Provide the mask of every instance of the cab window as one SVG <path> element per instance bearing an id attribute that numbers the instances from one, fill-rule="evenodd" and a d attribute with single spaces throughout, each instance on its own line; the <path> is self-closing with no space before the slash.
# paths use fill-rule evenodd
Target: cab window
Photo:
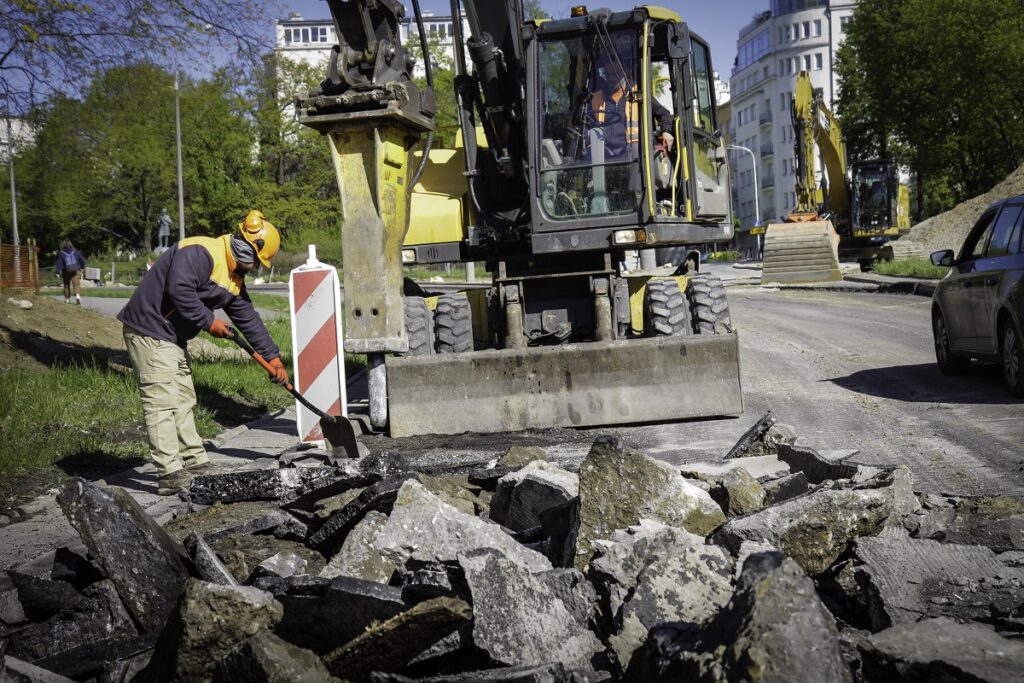
<path id="1" fill-rule="evenodd" d="M 710 135 L 715 129 L 715 122 L 713 100 L 712 96 L 713 90 L 712 74 L 709 67 L 710 63 L 707 46 L 695 41 L 691 41 L 691 45 L 693 57 L 692 63 L 697 109 L 697 126 Z"/>

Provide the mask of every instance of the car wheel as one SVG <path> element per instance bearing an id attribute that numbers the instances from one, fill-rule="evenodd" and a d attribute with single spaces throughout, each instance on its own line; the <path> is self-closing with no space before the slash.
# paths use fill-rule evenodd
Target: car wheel
<path id="1" fill-rule="evenodd" d="M 936 311 L 933 320 L 933 329 L 936 359 L 940 371 L 944 374 L 950 375 L 963 373 L 970 367 L 970 358 L 955 355 L 950 347 L 948 329 L 941 311 Z"/>
<path id="2" fill-rule="evenodd" d="M 1016 397 L 1024 397 L 1024 340 L 1013 321 L 1009 320 L 1004 327 L 1001 337 L 1000 350 L 1001 363 L 1004 379 L 1012 395 Z"/>

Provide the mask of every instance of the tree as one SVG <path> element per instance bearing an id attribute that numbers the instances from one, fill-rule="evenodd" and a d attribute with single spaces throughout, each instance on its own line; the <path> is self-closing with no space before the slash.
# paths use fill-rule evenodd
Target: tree
<path id="1" fill-rule="evenodd" d="M 934 199 L 933 211 L 988 190 L 1024 160 L 1024 45 L 1020 40 L 1024 26 L 1024 11 L 1018 0 L 900 0 L 861 0 L 848 25 L 846 43 L 840 51 L 838 69 L 842 84 L 838 108 L 852 159 L 886 155 L 912 167 L 927 182 L 922 193 Z"/>
<path id="2" fill-rule="evenodd" d="M 0 98 L 8 111 L 24 111 L 55 92 L 65 93 L 94 74 L 143 59 L 162 62 L 171 51 L 183 61 L 207 57 L 214 46 L 229 46 L 237 53 L 256 55 L 262 47 L 268 19 L 275 5 L 268 0 L 179 0 L 155 3 L 150 0 L 9 0 L 0 14 Z"/>

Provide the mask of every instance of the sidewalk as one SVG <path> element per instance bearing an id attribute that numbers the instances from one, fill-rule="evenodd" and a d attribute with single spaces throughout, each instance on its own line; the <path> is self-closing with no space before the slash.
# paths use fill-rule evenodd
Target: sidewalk
<path id="1" fill-rule="evenodd" d="M 0 571 L 17 568 L 31 574 L 33 564 L 49 566 L 49 561 L 55 549 L 64 546 L 84 550 L 77 533 L 69 524 L 56 501 L 57 489 L 53 490 L 22 507 L 26 514 L 25 518 L 0 529 Z M 208 441 L 206 446 L 214 466 L 235 470 L 278 468 L 277 456 L 299 444 L 296 434 L 294 409 L 288 408 L 265 416 L 247 425 L 231 429 Z M 106 485 L 121 487 L 128 491 L 144 510 L 162 525 L 187 505 L 176 496 L 156 496 L 156 474 L 154 465 L 148 464 L 120 472 L 97 481 Z"/>

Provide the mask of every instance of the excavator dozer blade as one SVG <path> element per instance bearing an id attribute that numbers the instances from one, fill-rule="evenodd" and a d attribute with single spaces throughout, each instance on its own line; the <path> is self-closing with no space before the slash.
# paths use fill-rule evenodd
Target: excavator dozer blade
<path id="1" fill-rule="evenodd" d="M 839 263 L 838 250 L 839 238 L 831 221 L 814 221 L 770 224 L 766 232 L 763 255 L 762 283 L 798 283 L 836 281 L 842 279 Z"/>
<path id="2" fill-rule="evenodd" d="M 387 370 L 389 426 L 392 437 L 470 432 L 492 433 L 538 428 L 599 426 L 739 415 L 743 410 L 739 365 L 739 346 L 737 333 L 662 337 L 511 350 L 494 350 L 409 357 L 388 357 Z"/>

